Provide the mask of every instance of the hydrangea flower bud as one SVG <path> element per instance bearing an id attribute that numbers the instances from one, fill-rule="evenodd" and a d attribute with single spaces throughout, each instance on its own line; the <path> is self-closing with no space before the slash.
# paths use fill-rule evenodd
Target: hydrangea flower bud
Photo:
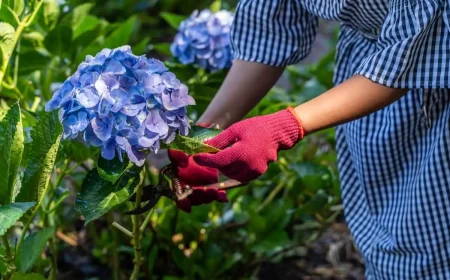
<path id="1" fill-rule="evenodd" d="M 232 61 L 232 56 L 230 42 L 230 29 L 233 18 L 233 14 L 231 12 L 224 10 L 214 13 L 206 9 L 200 12 L 194 11 L 192 15 L 181 23 L 177 33 L 171 46 L 171 53 L 183 64 L 195 64 L 202 68 L 212 71 L 231 67 Z"/>
<path id="2" fill-rule="evenodd" d="M 144 162 L 148 151 L 157 151 L 160 147 L 160 142 L 169 143 L 174 140 L 176 133 L 187 135 L 190 127 L 186 106 L 195 104 L 194 100 L 188 93 L 187 87 L 178 80 L 165 66 L 161 61 L 134 55 L 128 45 L 114 49 L 104 49 L 94 57 L 88 55 L 72 76 L 68 78 L 54 94 L 52 98 L 45 106 L 46 111 L 59 110 L 59 117 L 64 129 L 63 139 L 77 139 L 88 145 L 101 147 L 101 156 L 106 159 L 112 159 L 117 155 L 122 161 L 122 153 L 126 153 L 129 159 L 138 166 L 142 166 Z"/>

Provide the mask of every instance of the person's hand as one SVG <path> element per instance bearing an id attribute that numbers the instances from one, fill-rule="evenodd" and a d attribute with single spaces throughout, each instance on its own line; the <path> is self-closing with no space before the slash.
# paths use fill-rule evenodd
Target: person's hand
<path id="1" fill-rule="evenodd" d="M 194 161 L 203 166 L 217 169 L 223 174 L 229 178 L 237 180 L 244 183 L 255 179 L 264 173 L 268 167 L 268 163 L 275 161 L 279 150 L 284 150 L 292 148 L 295 144 L 303 138 L 304 134 L 300 121 L 291 107 L 273 114 L 246 119 L 231 126 L 222 132 L 214 138 L 207 141 L 205 143 L 222 150 L 213 154 L 202 153 L 194 156 Z"/>
<path id="2" fill-rule="evenodd" d="M 189 185 L 193 192 L 186 198 L 176 202 L 178 207 L 182 210 L 189 213 L 192 207 L 197 205 L 208 204 L 214 201 L 223 202 L 228 202 L 226 192 L 215 187 L 203 187 L 204 185 L 208 185 L 218 183 L 218 171 L 217 169 L 201 166 L 194 162 L 193 157 L 188 155 L 181 151 L 169 150 L 168 154 L 171 162 L 178 166 L 178 177 L 183 184 L 183 185 Z"/>

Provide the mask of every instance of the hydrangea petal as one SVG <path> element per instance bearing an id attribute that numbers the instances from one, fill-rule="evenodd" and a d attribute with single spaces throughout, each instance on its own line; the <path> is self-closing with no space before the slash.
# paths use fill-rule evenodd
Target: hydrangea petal
<path id="1" fill-rule="evenodd" d="M 76 98 L 77 98 L 81 105 L 82 105 L 87 108 L 90 108 L 95 106 L 99 103 L 100 97 L 94 87 L 89 86 L 89 87 L 82 88 L 80 92 L 78 93 Z"/>
<path id="2" fill-rule="evenodd" d="M 183 83 L 178 90 L 174 90 L 169 94 L 163 94 L 162 97 L 163 106 L 168 110 L 172 111 L 189 105 L 195 105 L 195 100 L 191 97 L 193 96 L 188 95 L 188 90 L 187 88 Z"/>
<path id="3" fill-rule="evenodd" d="M 149 111 L 148 115 L 145 121 L 145 127 L 151 132 L 157 133 L 157 134 L 161 136 L 165 136 L 168 132 L 169 128 L 167 124 L 163 119 L 160 114 L 159 111 L 155 110 L 150 110 L 152 111 Z"/>
<path id="4" fill-rule="evenodd" d="M 92 119 L 91 123 L 94 134 L 101 140 L 104 141 L 108 140 L 111 136 L 111 134 L 113 126 L 112 120 L 108 117 L 103 118 L 97 117 L 93 119 Z"/>
<path id="5" fill-rule="evenodd" d="M 124 66 L 118 61 L 114 60 L 110 60 L 107 64 L 104 70 L 104 73 L 109 73 L 116 74 L 121 75 L 119 74 L 124 74 L 125 72 L 126 71 Z"/>

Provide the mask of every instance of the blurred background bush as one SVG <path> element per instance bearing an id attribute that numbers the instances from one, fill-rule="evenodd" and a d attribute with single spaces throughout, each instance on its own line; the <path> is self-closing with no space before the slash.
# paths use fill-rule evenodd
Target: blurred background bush
<path id="1" fill-rule="evenodd" d="M 334 130 L 330 129 L 310 136 L 292 150 L 282 152 L 278 162 L 272 164 L 265 175 L 246 187 L 229 191 L 230 204 L 215 203 L 194 208 L 191 214 L 180 212 L 170 200 L 162 199 L 154 210 L 143 240 L 144 263 L 141 279 L 360 279 L 363 271 L 362 263 L 354 249 L 342 216 L 334 137 Z M 32 25 L 23 30 L 11 64 L 5 74 L 4 85 L 0 92 L 3 108 L 18 98 L 25 113 L 24 127 L 34 124 L 34 117 L 51 97 L 54 89 L 72 73 L 87 54 L 94 54 L 104 48 L 112 48 L 127 44 L 131 46 L 134 53 L 162 59 L 183 83 L 187 84 L 197 103 L 189 113 L 194 121 L 205 110 L 226 75 L 226 70 L 211 74 L 193 67 L 179 64 L 171 56 L 169 48 L 179 22 L 194 11 L 213 6 L 233 11 L 238 1 L 132 0 L 100 0 L 96 1 L 72 0 L 43 0 L 43 5 Z M 82 217 L 73 209 L 74 199 L 86 171 L 98 155 L 94 150 L 69 142 L 63 142 L 55 172 L 62 180 L 52 180 L 53 196 L 66 198 L 56 211 L 48 215 L 48 222 L 57 227 L 58 279 L 125 279 L 132 268 L 132 249 L 127 236 L 110 225 L 115 222 L 130 228 L 129 217 L 120 214 L 121 209 L 84 227 Z M 332 87 L 334 44 L 336 40 L 336 24 L 322 23 L 312 54 L 303 64 L 288 67 L 280 82 L 248 116 L 272 113 L 286 107 L 304 102 Z M 151 175 L 149 180 L 155 180 L 158 169 L 167 162 L 166 154 L 162 153 L 152 156 L 147 167 Z M 45 274 L 50 260 L 45 254 L 34 270 Z M 0 9 L 0 20 L 17 25 L 7 9 Z M 69 173 L 62 168 L 69 162 L 79 165 Z M 39 226 L 43 221 L 38 219 L 35 224 Z"/>

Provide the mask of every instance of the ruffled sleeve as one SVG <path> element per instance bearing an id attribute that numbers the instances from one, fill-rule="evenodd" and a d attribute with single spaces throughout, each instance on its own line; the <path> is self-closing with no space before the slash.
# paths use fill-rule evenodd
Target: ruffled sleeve
<path id="1" fill-rule="evenodd" d="M 391 0 L 388 14 L 382 27 L 377 43 L 377 51 L 368 57 L 357 70 L 357 74 L 362 75 L 380 84 L 391 87 L 400 88 L 448 88 L 450 84 L 450 8 L 449 0 Z"/>
<path id="2" fill-rule="evenodd" d="M 304 10 L 299 1 L 287 0 L 241 0 L 238 5 L 232 27 L 231 34 L 232 49 L 234 58 L 242 60 L 262 63 L 274 66 L 284 66 L 297 63 L 309 54 L 311 45 L 314 40 L 318 23 L 318 18 Z"/>

